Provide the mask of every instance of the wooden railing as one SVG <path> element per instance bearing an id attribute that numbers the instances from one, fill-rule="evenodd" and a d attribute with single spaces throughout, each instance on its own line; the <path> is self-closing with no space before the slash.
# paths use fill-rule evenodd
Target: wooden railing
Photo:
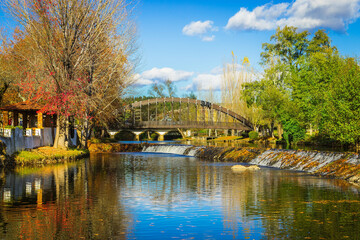
<path id="1" fill-rule="evenodd" d="M 152 128 L 163 129 L 175 128 L 198 129 L 223 129 L 246 130 L 251 130 L 250 128 L 241 123 L 233 122 L 207 122 L 185 121 L 142 121 L 140 122 L 136 122 L 135 124 L 131 123 L 128 123 L 123 126 L 124 128 L 135 129 L 145 129 Z"/>

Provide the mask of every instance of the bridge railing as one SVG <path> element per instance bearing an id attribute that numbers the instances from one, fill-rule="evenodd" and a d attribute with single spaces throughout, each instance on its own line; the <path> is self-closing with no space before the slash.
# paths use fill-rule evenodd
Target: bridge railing
<path id="1" fill-rule="evenodd" d="M 243 123 L 233 122 L 210 122 L 188 121 L 143 121 L 141 122 L 136 122 L 135 124 L 131 123 L 129 123 L 124 127 L 127 128 L 137 128 L 141 129 L 150 128 L 177 128 L 198 129 L 224 129 L 247 130 L 252 130 L 247 127 L 242 124 Z"/>

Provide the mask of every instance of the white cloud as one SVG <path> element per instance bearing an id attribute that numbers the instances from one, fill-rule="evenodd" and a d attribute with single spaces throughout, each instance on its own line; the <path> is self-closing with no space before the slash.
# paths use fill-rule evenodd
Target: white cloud
<path id="1" fill-rule="evenodd" d="M 135 74 L 134 79 L 134 84 L 137 85 L 151 85 L 153 82 L 154 84 L 154 82 L 148 79 L 141 78 L 143 77 L 139 74 Z"/>
<path id="2" fill-rule="evenodd" d="M 184 27 L 182 33 L 189 36 L 203 35 L 211 31 L 215 31 L 217 29 L 213 27 L 213 21 L 208 20 L 203 22 L 199 21 L 194 22 L 194 21 Z"/>
<path id="3" fill-rule="evenodd" d="M 175 82 L 175 81 L 179 81 L 186 80 L 193 76 L 193 72 L 188 72 L 179 70 L 175 70 L 171 68 L 153 68 L 153 69 L 146 71 L 141 74 L 137 74 L 135 77 L 135 84 L 140 85 L 149 85 L 156 82 L 169 80 Z"/>
<path id="4" fill-rule="evenodd" d="M 286 25 L 297 27 L 300 29 L 312 29 L 322 27 L 332 29 L 338 31 L 345 31 L 348 25 L 356 20 L 359 16 L 360 4 L 360 0 L 297 0 L 291 4 L 287 3 L 273 4 L 268 4 L 257 7 L 252 11 L 250 11 L 245 8 L 241 8 L 240 11 L 230 18 L 226 27 L 226 29 L 244 30 L 257 30 L 261 31 L 266 30 L 272 30 L 279 26 L 282 27 Z"/>
<path id="5" fill-rule="evenodd" d="M 202 41 L 209 42 L 214 41 L 215 37 L 215 35 L 211 35 L 213 36 L 204 36 L 202 39 Z"/>
<path id="6" fill-rule="evenodd" d="M 214 40 L 215 38 L 215 36 L 213 35 L 209 36 L 209 33 L 213 32 L 218 31 L 218 28 L 212 25 L 214 24 L 213 21 L 208 20 L 206 21 L 194 21 L 184 27 L 182 31 L 184 35 L 191 36 L 197 36 L 201 37 L 202 40 L 205 41 L 209 42 Z"/>
<path id="7" fill-rule="evenodd" d="M 245 8 L 241 8 L 239 12 L 229 19 L 226 29 L 250 30 L 271 30 L 276 28 L 275 20 L 280 16 L 285 13 L 289 5 L 286 3 L 283 3 L 274 5 L 267 4 L 262 6 L 256 7 L 253 11 L 249 11 Z"/>
<path id="8" fill-rule="evenodd" d="M 198 74 L 193 80 L 192 85 L 191 83 L 188 87 L 187 85 L 187 90 L 197 90 L 201 91 L 216 90 L 220 90 L 221 88 L 221 75 L 219 74 Z"/>

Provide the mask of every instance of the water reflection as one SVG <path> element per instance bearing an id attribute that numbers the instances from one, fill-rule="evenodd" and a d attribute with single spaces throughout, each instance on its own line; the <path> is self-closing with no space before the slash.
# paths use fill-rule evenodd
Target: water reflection
<path id="1" fill-rule="evenodd" d="M 131 218 L 124 213 L 123 208 L 118 201 L 118 188 L 108 185 L 106 181 L 102 181 L 103 176 L 96 174 L 92 175 L 90 163 L 87 161 L 76 164 L 67 164 L 37 169 L 23 168 L 19 169 L 15 172 L 2 172 L 1 187 L 2 204 L 0 206 L 0 239 L 79 239 L 83 238 L 90 239 L 102 239 L 110 237 L 124 237 L 130 226 L 126 220 Z M 107 196 L 106 201 L 98 197 L 105 194 Z M 109 175 L 109 180 L 113 179 Z"/>
<path id="2" fill-rule="evenodd" d="M 360 239 L 359 230 L 360 199 L 359 189 L 341 180 L 322 179 L 295 172 L 290 172 L 264 168 L 256 172 L 235 173 L 231 171 L 229 163 L 218 163 L 202 162 L 193 158 L 167 155 L 134 153 L 136 154 L 105 154 L 93 155 L 86 161 L 37 169 L 20 168 L 13 172 L 0 171 L 1 202 L 0 207 L 0 238 L 11 239 L 25 238 L 34 239 L 172 239 L 344 239 Z"/>

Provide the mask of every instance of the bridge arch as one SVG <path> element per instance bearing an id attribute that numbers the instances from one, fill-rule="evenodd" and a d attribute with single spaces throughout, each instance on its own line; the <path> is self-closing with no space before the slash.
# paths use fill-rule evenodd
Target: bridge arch
<path id="1" fill-rule="evenodd" d="M 151 128 L 156 129 L 172 129 L 176 128 L 197 129 L 232 129 L 249 131 L 253 129 L 252 124 L 247 119 L 231 110 L 220 105 L 205 101 L 195 99 L 183 98 L 155 98 L 141 101 L 135 102 L 125 107 L 128 114 L 125 118 L 124 126 L 133 129 L 147 129 Z"/>

